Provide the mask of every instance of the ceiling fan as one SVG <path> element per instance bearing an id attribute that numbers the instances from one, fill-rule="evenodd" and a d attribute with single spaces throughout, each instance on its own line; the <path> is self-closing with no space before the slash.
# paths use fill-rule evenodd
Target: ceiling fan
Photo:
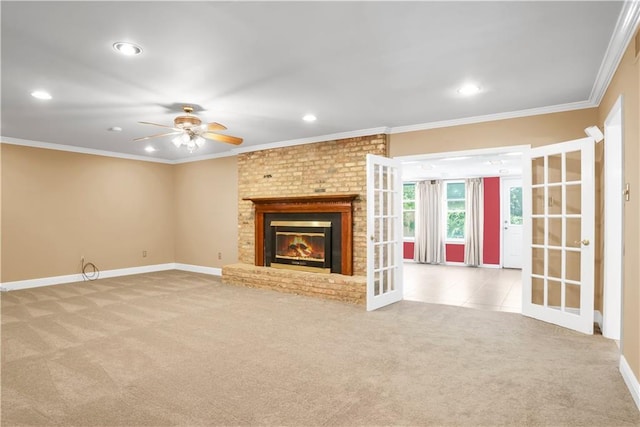
<path id="1" fill-rule="evenodd" d="M 176 135 L 172 140 L 176 147 L 186 146 L 188 151 L 192 152 L 199 148 L 207 139 L 238 145 L 244 142 L 242 138 L 217 133 L 214 131 L 225 130 L 227 129 L 224 125 L 214 122 L 203 124 L 201 120 L 193 114 L 193 107 L 189 106 L 183 106 L 183 110 L 186 115 L 177 116 L 174 120 L 174 125 L 170 126 L 142 121 L 138 123 L 152 125 L 170 129 L 171 131 L 159 134 L 137 138 L 133 141 L 138 141 L 147 140 L 153 138 Z"/>

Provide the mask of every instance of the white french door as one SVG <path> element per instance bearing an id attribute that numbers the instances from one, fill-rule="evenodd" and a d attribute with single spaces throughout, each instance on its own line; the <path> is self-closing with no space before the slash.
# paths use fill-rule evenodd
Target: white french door
<path id="1" fill-rule="evenodd" d="M 588 334 L 593 334 L 594 308 L 594 220 L 595 198 L 594 175 L 594 141 L 591 137 L 532 149 L 524 162 L 523 181 L 524 233 L 523 294 L 522 314 Z"/>
<path id="2" fill-rule="evenodd" d="M 368 154 L 366 162 L 367 176 L 367 310 L 371 311 L 401 300 L 403 296 L 402 275 L 402 245 L 403 241 L 402 224 L 402 186 L 400 162 L 389 158 Z"/>

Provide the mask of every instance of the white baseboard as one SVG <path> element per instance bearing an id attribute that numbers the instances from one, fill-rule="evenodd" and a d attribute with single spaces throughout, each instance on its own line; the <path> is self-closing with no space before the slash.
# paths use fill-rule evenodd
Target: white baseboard
<path id="1" fill-rule="evenodd" d="M 620 360 L 619 369 L 622 376 L 627 386 L 638 409 L 640 412 L 640 384 L 638 380 L 631 369 L 623 355 L 621 355 Z"/>
<path id="2" fill-rule="evenodd" d="M 479 266 L 482 268 L 489 268 L 498 269 L 502 268 L 501 265 L 497 264 L 484 264 L 484 263 Z"/>
<path id="3" fill-rule="evenodd" d="M 71 274 L 73 275 L 68 275 L 49 277 L 9 282 L 5 282 L 0 285 L 0 290 L 5 291 L 25 289 L 39 287 L 54 285 L 84 281 L 82 274 Z"/>
<path id="4" fill-rule="evenodd" d="M 602 313 L 598 310 L 594 310 L 594 322 L 597 323 L 601 331 L 602 331 L 603 327 L 603 317 Z"/>
<path id="5" fill-rule="evenodd" d="M 161 271 L 172 270 L 176 269 L 180 270 L 207 274 L 221 276 L 221 268 L 206 267 L 186 264 L 174 263 L 159 264 L 118 269 L 100 271 L 99 278 L 108 278 Z M 46 286 L 77 282 L 85 280 L 82 274 L 73 274 L 69 275 L 57 276 L 17 281 L 7 282 L 0 284 L 0 291 L 7 291 L 25 289 Z"/>
<path id="6" fill-rule="evenodd" d="M 179 270 L 199 273 L 212 275 L 217 276 L 222 276 L 222 268 L 208 267 L 179 263 L 175 263 L 175 269 Z"/>

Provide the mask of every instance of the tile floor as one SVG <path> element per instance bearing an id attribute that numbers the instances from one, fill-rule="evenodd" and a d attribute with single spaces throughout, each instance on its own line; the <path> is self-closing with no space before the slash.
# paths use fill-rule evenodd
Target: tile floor
<path id="1" fill-rule="evenodd" d="M 463 266 L 439 265 L 430 265 L 411 262 L 404 262 L 404 299 L 408 300 L 467 307 L 494 311 L 521 312 L 521 270 L 511 269 L 477 268 Z"/>

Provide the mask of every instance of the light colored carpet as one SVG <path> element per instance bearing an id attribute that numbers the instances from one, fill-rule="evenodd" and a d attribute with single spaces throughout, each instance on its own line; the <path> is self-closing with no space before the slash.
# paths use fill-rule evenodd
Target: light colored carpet
<path id="1" fill-rule="evenodd" d="M 585 336 L 514 314 L 405 301 L 369 314 L 362 307 L 287 294 L 222 284 L 217 278 L 178 271 L 171 271 L 12 292 L 2 293 L 2 425 L 149 426 L 182 425 L 588 425 L 640 425 L 640 417 L 618 371 L 616 344 L 599 336 Z"/>

